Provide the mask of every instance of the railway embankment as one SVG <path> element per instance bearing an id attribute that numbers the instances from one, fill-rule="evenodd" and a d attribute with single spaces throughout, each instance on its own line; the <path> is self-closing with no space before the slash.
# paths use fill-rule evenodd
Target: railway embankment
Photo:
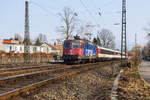
<path id="1" fill-rule="evenodd" d="M 29 91 L 20 95 L 16 97 L 13 97 L 10 99 L 15 100 L 111 100 L 111 92 L 115 78 L 118 74 L 120 70 L 119 64 L 115 64 L 114 73 L 112 76 L 112 68 L 109 66 L 101 66 L 93 70 L 91 70 L 87 72 L 78 74 L 62 80 L 59 80 L 47 85 L 45 85 L 32 91 Z"/>
<path id="2" fill-rule="evenodd" d="M 119 100 L 150 100 L 150 87 L 145 81 L 141 75 L 139 69 L 140 66 L 138 65 L 140 64 L 136 65 L 132 64 L 132 66 L 133 67 L 124 69 L 124 71 L 121 76 L 119 82 L 119 86 L 118 90 Z"/>

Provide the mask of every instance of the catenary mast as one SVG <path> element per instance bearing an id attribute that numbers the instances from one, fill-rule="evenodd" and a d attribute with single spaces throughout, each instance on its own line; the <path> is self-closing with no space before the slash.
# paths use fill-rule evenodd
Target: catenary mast
<path id="1" fill-rule="evenodd" d="M 126 59 L 127 51 L 127 42 L 126 29 L 126 0 L 122 0 L 122 26 L 121 39 L 121 64 L 123 60 L 123 52 L 125 52 L 125 57 Z"/>
<path id="2" fill-rule="evenodd" d="M 24 38 L 24 59 L 25 63 L 29 63 L 30 59 L 30 53 L 29 55 L 30 51 L 30 43 L 31 45 L 30 39 L 29 26 L 29 6 L 28 1 L 25 1 L 25 25 Z"/>

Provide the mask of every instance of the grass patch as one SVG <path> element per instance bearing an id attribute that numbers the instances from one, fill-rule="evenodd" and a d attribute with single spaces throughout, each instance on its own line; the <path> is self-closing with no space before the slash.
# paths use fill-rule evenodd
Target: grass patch
<path id="1" fill-rule="evenodd" d="M 139 74 L 138 69 L 138 65 L 140 64 L 140 60 L 139 63 L 138 61 L 135 65 L 134 62 L 130 62 L 132 63 L 132 67 L 130 68 L 126 68 L 120 79 L 119 88 L 120 92 L 119 90 L 119 100 L 150 100 L 150 87 L 146 84 L 145 83 Z"/>

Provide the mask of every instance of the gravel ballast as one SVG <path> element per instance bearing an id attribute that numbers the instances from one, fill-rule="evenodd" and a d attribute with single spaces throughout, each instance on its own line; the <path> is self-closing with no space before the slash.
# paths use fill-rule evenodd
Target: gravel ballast
<path id="1" fill-rule="evenodd" d="M 13 96 L 12 100 L 111 100 L 111 88 L 112 90 L 114 80 L 116 75 L 119 73 L 120 69 L 118 65 L 116 65 L 114 73 L 114 75 L 112 75 L 112 70 L 110 66 L 106 66 L 100 67 L 90 71 L 73 76 L 70 77 L 64 80 L 60 80 L 55 82 L 48 85 L 43 86 L 40 88 L 36 89 L 36 90 L 21 94 L 20 96 L 14 97 Z"/>

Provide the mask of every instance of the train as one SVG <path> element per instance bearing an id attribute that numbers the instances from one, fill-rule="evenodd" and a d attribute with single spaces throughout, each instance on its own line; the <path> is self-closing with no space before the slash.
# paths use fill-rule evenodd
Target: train
<path id="1" fill-rule="evenodd" d="M 75 63 L 79 63 L 94 62 L 110 60 L 120 60 L 121 58 L 121 52 L 116 50 L 109 49 L 107 48 L 101 47 L 96 44 L 86 40 L 76 39 L 72 39 L 68 40 L 65 40 L 63 44 L 63 55 L 62 57 L 64 61 L 64 63 L 68 64 Z M 128 58 L 125 55 L 125 54 L 123 51 L 122 57 L 123 59 Z"/>

